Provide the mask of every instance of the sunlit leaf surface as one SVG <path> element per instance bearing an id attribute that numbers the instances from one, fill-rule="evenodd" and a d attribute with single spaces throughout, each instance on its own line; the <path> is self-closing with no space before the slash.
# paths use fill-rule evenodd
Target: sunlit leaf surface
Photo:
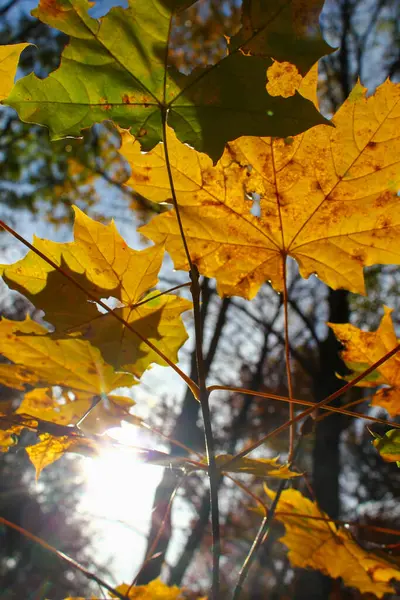
<path id="1" fill-rule="evenodd" d="M 283 258 L 290 256 L 297 260 L 303 278 L 315 273 L 333 289 L 342 288 L 364 294 L 363 267 L 377 263 L 399 263 L 400 203 L 397 190 L 400 186 L 400 136 L 400 85 L 386 82 L 368 99 L 365 90 L 359 83 L 333 119 L 335 129 L 321 124 L 300 136 L 283 139 L 245 137 L 230 144 L 215 168 L 209 158 L 180 143 L 171 131 L 169 135 L 169 151 L 174 182 L 185 234 L 192 258 L 202 274 L 216 278 L 220 295 L 238 295 L 251 299 L 266 280 L 270 280 L 277 291 L 283 288 Z M 132 171 L 128 184 L 154 202 L 172 201 L 165 163 L 164 149 L 162 144 L 146 155 L 141 155 L 139 144 L 125 132 L 121 151 L 130 163 Z M 174 210 L 155 217 L 140 230 L 154 241 L 165 244 L 177 268 L 188 269 Z M 259 215 L 253 214 L 253 203 L 259 205 Z"/>

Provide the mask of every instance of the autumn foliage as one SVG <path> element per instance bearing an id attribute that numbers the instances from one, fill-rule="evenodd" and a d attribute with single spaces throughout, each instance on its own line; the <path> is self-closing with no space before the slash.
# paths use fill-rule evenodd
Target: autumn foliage
<path id="1" fill-rule="evenodd" d="M 45 315 L 42 324 L 30 319 L 0 322 L 0 352 L 8 361 L 0 366 L 0 384 L 20 390 L 24 397 L 17 411 L 11 401 L 0 404 L 0 450 L 4 452 L 17 443 L 24 428 L 38 433 L 38 441 L 26 449 L 38 475 L 68 451 L 93 456 L 105 445 L 114 443 L 105 432 L 125 420 L 141 428 L 132 397 L 118 395 L 118 387 L 133 387 L 154 363 L 174 370 L 190 388 L 203 413 L 207 455 L 178 458 L 150 451 L 145 459 L 186 472 L 207 471 L 210 480 L 214 562 L 213 582 L 209 598 L 219 599 L 218 482 L 221 474 L 246 474 L 257 479 L 272 478 L 284 484 L 260 500 L 265 523 L 275 518 L 285 526 L 284 543 L 292 566 L 318 570 L 360 591 L 380 597 L 394 591 L 393 580 L 400 580 L 400 568 L 390 557 L 363 549 L 344 526 L 335 523 L 317 505 L 294 488 L 283 489 L 303 476 L 296 466 L 296 450 L 300 434 L 295 425 L 314 413 L 315 404 L 296 414 L 292 388 L 289 349 L 286 354 L 288 389 L 288 420 L 278 431 L 290 431 L 286 459 L 246 456 L 266 441 L 256 440 L 235 455 L 215 454 L 209 407 L 210 386 L 205 378 L 201 347 L 197 348 L 198 377 L 195 383 L 178 365 L 178 352 L 188 338 L 182 315 L 192 310 L 196 339 L 200 339 L 200 276 L 214 278 L 220 297 L 239 296 L 250 302 L 267 280 L 283 296 L 286 344 L 289 348 L 287 266 L 289 258 L 296 260 L 302 278 L 315 274 L 331 288 L 365 294 L 363 267 L 379 264 L 399 264 L 400 251 L 400 85 L 386 81 L 370 96 L 360 82 L 330 121 L 317 110 L 318 60 L 332 50 L 315 30 L 322 2 L 293 0 L 265 4 L 249 0 L 243 3 L 242 27 L 225 44 L 224 54 L 213 64 L 179 71 L 171 39 L 176 14 L 196 3 L 180 0 L 131 1 L 128 8 L 115 7 L 99 20 L 90 16 L 87 0 L 41 0 L 33 16 L 70 36 L 58 69 L 42 80 L 32 73 L 14 83 L 19 57 L 28 44 L 0 47 L 0 100 L 17 111 L 21 121 L 46 125 L 53 140 L 80 135 L 84 129 L 109 119 L 121 137 L 120 155 L 129 163 L 130 175 L 124 184 L 150 201 L 168 207 L 139 230 L 153 244 L 139 251 L 128 246 L 113 223 L 98 223 L 75 206 L 74 240 L 63 244 L 35 237 L 31 245 L 6 223 L 1 226 L 28 247 L 26 256 L 14 264 L 0 265 L 2 277 L 10 288 L 21 293 Z M 386 409 L 388 432 L 370 439 L 385 461 L 400 461 L 399 425 L 393 419 L 400 414 L 399 346 L 388 307 L 377 331 L 367 332 L 349 324 L 329 325 L 343 346 L 342 357 L 351 372 L 340 394 L 356 385 L 373 388 L 371 404 Z M 113 597 L 170 600 L 181 598 L 184 591 L 155 580 L 147 586 L 123 585 L 108 590 Z M 156 287 L 165 252 L 169 254 L 177 270 L 187 271 L 193 301 Z M 237 598 L 254 555 L 251 551 L 233 595 Z M 327 397 L 316 406 L 329 410 L 333 397 Z M 261 531 L 256 546 L 261 544 L 268 530 Z"/>

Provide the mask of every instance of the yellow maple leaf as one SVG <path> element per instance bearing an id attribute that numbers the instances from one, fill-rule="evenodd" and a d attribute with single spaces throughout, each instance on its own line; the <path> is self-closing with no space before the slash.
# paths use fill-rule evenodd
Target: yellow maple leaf
<path id="1" fill-rule="evenodd" d="M 267 279 L 278 291 L 283 289 L 283 262 L 288 255 L 297 260 L 303 278 L 315 273 L 333 289 L 342 288 L 364 294 L 363 267 L 377 263 L 399 263 L 398 243 L 400 228 L 400 198 L 396 195 L 400 184 L 399 154 L 400 144 L 400 85 L 388 81 L 379 87 L 374 95 L 367 98 L 365 89 L 358 83 L 333 119 L 335 128 L 321 125 L 290 139 L 247 137 L 228 144 L 224 154 L 215 167 L 209 158 L 180 143 L 170 130 L 168 137 L 170 162 L 185 235 L 193 261 L 204 275 L 216 278 L 220 295 L 239 295 L 251 299 Z M 125 132 L 122 136 L 121 152 L 131 165 L 132 172 L 128 184 L 151 201 L 171 202 L 171 195 L 162 143 L 148 154 L 140 154 L 140 145 Z M 188 269 L 174 209 L 156 217 L 141 229 L 142 233 L 157 243 L 164 243 L 178 269 Z M 254 198 L 259 198 L 259 217 L 251 213 Z"/>
<path id="2" fill-rule="evenodd" d="M 60 425 L 76 425 L 85 414 L 90 410 L 90 412 L 79 427 L 86 434 L 102 434 L 107 429 L 120 426 L 123 420 L 136 425 L 141 425 L 141 419 L 129 413 L 129 409 L 136 404 L 130 397 L 111 395 L 103 395 L 98 403 L 93 407 L 93 395 L 89 393 L 78 393 L 72 398 L 67 394 L 56 397 L 50 388 L 37 388 L 25 394 L 25 395 L 16 413 L 26 415 Z"/>
<path id="3" fill-rule="evenodd" d="M 33 384 L 40 380 L 51 385 L 58 385 L 89 393 L 93 396 L 111 391 L 118 387 L 134 385 L 135 380 L 131 374 L 116 372 L 102 357 L 99 350 L 91 345 L 88 341 L 74 338 L 55 340 L 46 335 L 48 330 L 28 318 L 24 321 L 14 321 L 3 318 L 0 322 L 0 353 L 16 364 L 24 367 L 33 374 Z"/>
<path id="4" fill-rule="evenodd" d="M 10 447 L 14 446 L 18 440 L 17 435 L 22 428 L 17 428 L 13 427 L 15 428 L 4 430 L 6 431 L 0 430 L 0 452 L 4 453 L 8 451 Z"/>
<path id="5" fill-rule="evenodd" d="M 160 579 L 156 579 L 148 584 L 139 586 L 131 586 L 127 584 L 121 584 L 116 589 L 119 593 L 124 595 L 131 600 L 183 600 L 182 590 L 176 586 L 169 586 L 163 583 Z M 69 597 L 64 600 L 85 600 L 82 598 L 76 598 Z M 199 600 L 208 600 L 204 596 L 203 598 L 199 598 Z M 117 597 L 111 593 L 111 597 Z M 94 598 L 91 600 L 98 600 L 100 599 Z"/>
<path id="6" fill-rule="evenodd" d="M 26 47 L 30 45 L 29 43 L 19 43 L 19 44 L 0 46 L 0 101 L 5 99 L 10 93 L 13 87 L 19 59 L 21 53 Z"/>
<path id="7" fill-rule="evenodd" d="M 19 390 L 24 390 L 27 384 L 34 385 L 37 381 L 37 375 L 31 370 L 20 365 L 0 364 L 0 383 L 4 386 Z"/>
<path id="8" fill-rule="evenodd" d="M 48 433 L 39 436 L 40 441 L 34 445 L 26 447 L 27 453 L 31 462 L 34 466 L 36 471 L 36 479 L 38 479 L 42 470 L 61 458 L 67 452 L 76 452 L 93 455 L 97 450 L 95 443 L 91 440 L 85 438 L 65 436 L 54 436 Z"/>
<path id="9" fill-rule="evenodd" d="M 182 590 L 176 586 L 169 586 L 163 583 L 159 578 L 144 586 L 135 586 L 131 588 L 128 597 L 131 600 L 182 600 Z M 115 588 L 122 594 L 127 594 L 130 587 L 128 584 L 123 584 Z"/>
<path id="10" fill-rule="evenodd" d="M 369 332 L 361 330 L 350 324 L 328 324 L 344 347 L 341 356 L 346 364 L 354 373 L 351 377 L 360 374 L 390 351 L 398 344 L 391 316 L 392 309 L 384 306 L 384 315 L 376 332 Z M 393 418 L 400 414 L 400 355 L 397 353 L 381 365 L 371 374 L 356 385 L 363 387 L 375 387 L 384 385 L 374 394 L 371 405 L 384 407 Z"/>
<path id="11" fill-rule="evenodd" d="M 261 458 L 257 459 L 253 459 L 245 457 L 238 459 L 232 460 L 233 456 L 228 454 L 224 455 L 216 455 L 216 461 L 217 467 L 223 472 L 244 473 L 263 478 L 268 477 L 286 479 L 301 476 L 300 473 L 290 470 L 289 464 L 278 464 L 279 457 L 268 459 Z M 224 463 L 230 463 L 225 470 Z"/>
<path id="12" fill-rule="evenodd" d="M 362 593 L 371 593 L 380 598 L 387 593 L 395 593 L 394 588 L 389 584 L 392 579 L 400 580 L 400 570 L 388 561 L 372 552 L 367 551 L 360 547 L 347 530 L 337 527 L 334 523 L 306 517 L 329 518 L 326 514 L 321 511 L 315 503 L 305 497 L 297 490 L 289 489 L 282 493 L 277 506 L 276 518 L 284 524 L 287 533 L 279 540 L 289 548 L 288 557 L 293 567 L 317 569 L 333 578 L 342 578 L 345 585 L 357 588 Z M 304 516 L 289 515 L 279 515 L 279 512 L 299 513 Z M 270 498 L 274 498 L 275 494 L 265 486 L 266 491 Z"/>
<path id="13" fill-rule="evenodd" d="M 303 79 L 296 66 L 288 62 L 284 62 L 274 61 L 272 65 L 268 68 L 267 73 L 268 82 L 266 88 L 268 92 L 271 96 L 276 96 L 289 97 L 294 95 L 296 91 L 300 86 Z"/>
<path id="14" fill-rule="evenodd" d="M 143 304 L 149 289 L 156 286 L 164 252 L 163 246 L 155 246 L 138 251 L 130 248 L 119 234 L 113 221 L 107 226 L 91 219 L 75 207 L 74 242 L 60 243 L 35 238 L 34 246 L 62 269 L 98 300 L 111 297 L 117 301 L 119 307 L 114 310 L 147 339 L 151 339 L 170 360 L 177 362 L 178 350 L 188 337 L 180 315 L 192 306 L 191 302 L 174 295 L 166 295 Z M 58 337 L 73 334 L 83 337 L 99 348 L 104 358 L 116 368 L 122 367 L 138 376 L 153 362 L 164 365 L 164 361 L 130 330 L 109 313 L 99 312 L 96 303 L 83 291 L 74 286 L 62 273 L 55 269 L 31 250 L 23 259 L 12 265 L 2 265 L 1 270 L 4 278 L 8 285 L 28 297 L 36 306 L 44 311 L 47 320 L 54 325 Z"/>

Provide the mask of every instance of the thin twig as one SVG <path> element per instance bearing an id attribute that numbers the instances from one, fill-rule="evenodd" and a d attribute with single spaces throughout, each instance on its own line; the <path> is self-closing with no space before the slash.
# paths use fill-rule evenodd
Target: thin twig
<path id="1" fill-rule="evenodd" d="M 143 300 L 133 305 L 132 304 L 132 308 L 136 308 L 145 304 L 164 295 L 165 295 L 182 288 L 191 286 L 191 282 L 185 282 L 187 283 L 179 284 L 177 285 L 164 291 L 158 293 L 152 296 L 147 297 Z"/>
<path id="2" fill-rule="evenodd" d="M 204 460 L 204 455 L 199 452 L 192 449 L 183 443 L 168 435 L 164 433 L 160 430 L 149 425 L 143 422 L 142 421 L 140 427 L 152 432 L 166 440 L 170 442 L 171 444 L 181 448 L 189 454 L 195 454 L 200 460 Z M 399 427 L 400 429 L 400 424 Z"/>
<path id="3" fill-rule="evenodd" d="M 63 552 L 60 551 L 43 540 L 25 529 L 13 523 L 2 517 L 0 517 L 0 523 L 17 531 L 27 538 L 38 544 L 42 547 L 58 557 L 61 560 L 67 563 L 68 565 L 84 574 L 89 579 L 94 581 L 105 588 L 115 596 L 123 600 L 129 600 L 127 596 L 121 593 L 103 580 L 95 574 L 91 572 L 83 566 Z"/>
<path id="4" fill-rule="evenodd" d="M 260 526 L 249 552 L 240 570 L 238 582 L 234 590 L 233 596 L 233 600 L 237 600 L 241 594 L 243 586 L 258 551 L 261 545 L 267 538 L 270 532 L 270 525 L 274 518 L 276 509 L 281 495 L 290 480 L 284 478 L 280 483 L 268 513 L 263 519 Z M 300 437 L 293 451 L 293 461 L 297 456 L 301 446 L 302 437 Z"/>
<path id="5" fill-rule="evenodd" d="M 287 262 L 286 255 L 282 255 L 283 286 L 284 325 L 285 345 L 285 358 L 287 381 L 289 400 L 289 418 L 292 422 L 294 418 L 294 405 L 291 401 L 293 397 L 293 390 L 291 374 L 290 355 L 289 321 L 288 314 L 288 294 L 286 277 L 287 279 Z M 292 423 L 289 428 L 289 443 L 288 462 L 291 462 L 294 450 L 295 430 L 295 423 Z"/>
<path id="6" fill-rule="evenodd" d="M 216 391 L 226 391 L 240 393 L 246 395 L 248 395 L 290 403 L 303 406 L 316 407 L 315 402 L 304 400 L 299 400 L 294 398 L 290 399 L 287 397 L 278 395 L 268 392 L 260 392 L 238 387 L 216 385 L 207 387 L 209 392 Z M 318 421 L 332 413 L 337 413 L 374 422 L 396 428 L 400 428 L 400 424 L 395 422 L 385 420 L 361 413 L 350 411 L 343 407 L 324 406 L 319 407 L 323 410 L 327 411 L 328 414 L 316 419 Z M 361 400 L 357 400 L 344 406 L 349 406 L 361 402 Z M 364 401 L 368 400 L 368 396 L 362 400 Z"/>
<path id="7" fill-rule="evenodd" d="M 219 473 L 215 459 L 214 442 L 209 404 L 209 394 L 206 384 L 206 371 L 203 353 L 202 342 L 203 338 L 201 312 L 199 274 L 198 270 L 191 258 L 182 223 L 179 206 L 175 189 L 169 155 L 167 135 L 167 109 L 162 112 L 164 152 L 168 176 L 174 208 L 180 233 L 190 272 L 195 332 L 195 348 L 198 379 L 199 397 L 203 420 L 208 471 L 210 486 L 211 520 L 213 543 L 213 564 L 211 600 L 219 600 L 220 575 L 219 575 L 220 539 L 219 512 L 218 499 Z"/>
<path id="8" fill-rule="evenodd" d="M 275 517 L 281 516 L 298 518 L 330 522 L 348 529 L 351 527 L 379 532 L 400 537 L 400 530 L 393 529 L 360 523 L 348 520 L 342 520 L 330 518 L 328 515 L 324 516 L 311 515 L 307 513 L 303 513 L 287 511 L 275 511 Z M 244 484 L 236 479 L 232 476 L 226 473 L 224 475 L 228 478 L 240 488 L 258 504 L 260 505 L 264 513 L 267 513 L 269 509 L 265 503 Z"/>
<path id="9" fill-rule="evenodd" d="M 314 412 L 315 410 L 323 407 L 342 395 L 371 373 L 382 364 L 397 353 L 400 349 L 400 343 L 394 347 L 394 348 L 373 364 L 361 374 L 335 392 L 330 395 L 318 403 L 313 404 L 313 406 L 299 414 L 292 420 L 286 422 L 261 438 L 256 442 L 244 449 L 232 458 L 232 462 L 245 456 L 266 442 L 266 440 L 280 433 L 285 430 L 293 424 L 302 420 Z M 224 465 L 225 469 L 228 465 Z"/>
<path id="10" fill-rule="evenodd" d="M 370 394 L 372 395 L 364 396 L 356 400 L 354 400 L 345 404 L 338 409 L 343 414 L 347 414 L 353 411 L 348 411 L 346 410 L 352 406 L 353 406 L 361 404 L 373 398 L 374 394 Z M 328 414 L 330 413 L 326 413 L 316 417 L 316 421 L 319 422 L 323 420 L 330 415 Z M 365 416 L 361 413 L 353 413 L 358 416 L 362 418 Z M 321 407 L 325 409 L 330 407 Z M 345 411 L 347 412 L 342 412 Z"/>

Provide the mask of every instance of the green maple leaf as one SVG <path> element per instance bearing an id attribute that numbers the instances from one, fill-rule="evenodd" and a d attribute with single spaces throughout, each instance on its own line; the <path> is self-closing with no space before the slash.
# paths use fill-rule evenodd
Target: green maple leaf
<path id="1" fill-rule="evenodd" d="M 294 8 L 299 0 L 279 0 L 276 10 L 265 22 L 257 23 L 257 33 L 244 22 L 239 41 L 236 37 L 228 47 L 226 56 L 215 65 L 197 68 L 187 76 L 168 63 L 174 14 L 193 3 L 182 0 L 129 0 L 129 8 L 114 7 L 101 19 L 92 18 L 88 13 L 91 3 L 87 0 L 42 0 L 33 15 L 70 36 L 70 41 L 63 53 L 60 67 L 43 80 L 31 74 L 18 81 L 5 103 L 15 108 L 22 120 L 47 125 L 53 139 L 80 134 L 83 129 L 109 118 L 140 139 L 143 151 L 151 150 L 162 138 L 162 120 L 168 114 L 168 124 L 174 128 L 179 139 L 208 154 L 215 161 L 221 156 L 225 143 L 242 135 L 285 136 L 296 134 L 325 121 L 312 104 L 297 94 L 288 98 L 270 96 L 266 90 L 266 72 L 275 56 L 296 64 L 303 75 L 320 56 L 330 50 L 326 44 L 298 28 Z M 306 2 L 305 21 L 310 12 Z M 250 50 L 245 52 L 246 44 L 250 44 Z M 250 54 L 255 49 L 259 55 Z"/>

